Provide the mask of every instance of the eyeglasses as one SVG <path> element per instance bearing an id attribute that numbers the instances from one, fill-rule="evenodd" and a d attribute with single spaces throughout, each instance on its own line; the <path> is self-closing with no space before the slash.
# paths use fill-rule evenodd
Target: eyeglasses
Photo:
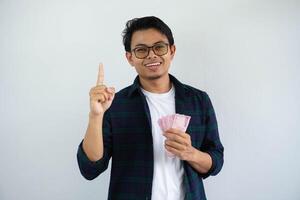
<path id="1" fill-rule="evenodd" d="M 168 53 L 168 48 L 169 44 L 168 43 L 160 42 L 154 45 L 149 47 L 145 45 L 142 45 L 137 47 L 133 49 L 132 50 L 137 58 L 139 59 L 143 59 L 147 57 L 149 54 L 151 48 L 154 53 L 154 54 L 158 56 L 162 56 Z"/>

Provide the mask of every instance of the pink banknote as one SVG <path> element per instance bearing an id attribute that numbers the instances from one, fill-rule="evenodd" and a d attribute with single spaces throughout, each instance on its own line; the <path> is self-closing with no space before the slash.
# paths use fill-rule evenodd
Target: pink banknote
<path id="1" fill-rule="evenodd" d="M 163 132 L 171 128 L 178 129 L 184 132 L 185 132 L 188 126 L 189 122 L 191 118 L 191 117 L 186 115 L 180 114 L 171 114 L 173 115 L 168 115 L 160 118 L 158 121 L 158 123 Z M 168 156 L 174 157 L 172 156 L 175 156 L 171 153 L 167 151 Z"/>
<path id="2" fill-rule="evenodd" d="M 162 130 L 165 131 L 171 128 L 179 129 L 180 130 L 184 132 L 185 132 L 188 126 L 189 122 L 191 118 L 191 117 L 186 115 L 180 114 L 175 114 L 171 115 L 168 115 L 163 117 L 158 120 L 159 125 Z"/>

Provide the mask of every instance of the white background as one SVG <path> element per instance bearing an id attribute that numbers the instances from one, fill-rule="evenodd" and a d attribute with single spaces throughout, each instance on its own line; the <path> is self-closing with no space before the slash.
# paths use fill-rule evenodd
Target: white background
<path id="1" fill-rule="evenodd" d="M 132 83 L 137 72 L 126 62 L 121 33 L 128 19 L 149 15 L 156 15 L 166 22 L 173 31 L 177 50 L 170 72 L 183 82 L 206 91 L 210 96 L 216 111 L 221 139 L 225 148 L 225 161 L 223 169 L 219 175 L 205 180 L 206 193 L 209 200 L 300 200 L 300 156 L 298 147 L 300 143 L 300 88 L 300 11 L 300 2 L 296 0 L 244 0 L 210 1 L 198 0 L 190 1 L 158 0 L 146 1 L 134 0 L 130 1 L 102 0 L 87 1 L 71 0 L 48 1 L 36 0 L 0 0 L 0 135 L 0 200 L 76 200 L 87 199 L 92 200 L 107 199 L 110 169 L 93 181 L 87 181 L 80 174 L 76 159 L 77 146 L 83 137 L 87 127 L 89 107 L 89 89 L 96 84 L 98 64 L 101 60 L 105 67 L 105 83 L 119 90 Z"/>

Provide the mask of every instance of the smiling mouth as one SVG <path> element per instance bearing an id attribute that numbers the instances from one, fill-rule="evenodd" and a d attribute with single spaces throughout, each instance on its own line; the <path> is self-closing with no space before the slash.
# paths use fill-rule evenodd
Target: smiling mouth
<path id="1" fill-rule="evenodd" d="M 153 62 L 155 63 L 151 63 L 145 64 L 146 67 L 153 68 L 157 67 L 161 65 L 161 62 Z"/>

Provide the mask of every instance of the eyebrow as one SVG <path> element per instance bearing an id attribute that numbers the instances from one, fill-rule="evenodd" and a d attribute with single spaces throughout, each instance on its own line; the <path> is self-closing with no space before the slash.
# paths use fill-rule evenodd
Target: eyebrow
<path id="1" fill-rule="evenodd" d="M 134 48 L 138 46 L 145 46 L 150 47 L 148 45 L 141 43 L 140 43 L 136 45 L 135 46 Z M 154 43 L 150 46 L 152 46 L 159 43 L 168 43 L 164 41 L 159 41 Z"/>

